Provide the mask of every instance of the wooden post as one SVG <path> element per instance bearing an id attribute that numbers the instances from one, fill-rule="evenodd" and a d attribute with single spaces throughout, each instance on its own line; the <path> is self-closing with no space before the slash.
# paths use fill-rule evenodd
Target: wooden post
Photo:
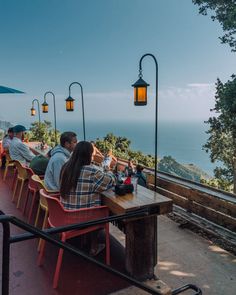
<path id="1" fill-rule="evenodd" d="M 157 263 L 157 216 L 148 217 L 127 222 L 125 226 L 126 238 L 126 269 L 128 273 L 134 277 L 139 280 L 154 279 L 154 268 Z"/>

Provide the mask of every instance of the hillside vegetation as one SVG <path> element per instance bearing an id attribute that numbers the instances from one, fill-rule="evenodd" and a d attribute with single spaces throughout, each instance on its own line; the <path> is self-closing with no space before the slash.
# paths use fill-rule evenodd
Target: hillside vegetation
<path id="1" fill-rule="evenodd" d="M 131 142 L 127 138 L 113 135 L 111 132 L 102 139 L 97 138 L 96 142 L 96 146 L 100 149 L 102 153 L 106 153 L 108 150 L 112 150 L 115 156 L 127 160 L 131 158 L 134 162 L 150 168 L 154 168 L 154 157 L 151 155 L 146 155 L 140 151 L 134 151 L 130 149 Z M 166 156 L 161 159 L 158 159 L 158 170 L 167 173 L 187 179 L 192 181 L 201 182 L 204 178 L 206 180 L 210 179 L 210 176 L 198 167 L 192 164 L 182 164 L 178 163 L 175 159 L 170 156 Z"/>

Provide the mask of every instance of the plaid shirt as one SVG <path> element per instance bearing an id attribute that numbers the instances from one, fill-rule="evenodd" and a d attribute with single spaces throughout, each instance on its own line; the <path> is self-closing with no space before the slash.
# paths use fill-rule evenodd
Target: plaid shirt
<path id="1" fill-rule="evenodd" d="M 71 191 L 69 195 L 64 200 L 61 196 L 61 201 L 65 209 L 71 210 L 75 209 L 92 207 L 101 205 L 101 200 L 100 193 L 112 187 L 115 183 L 115 177 L 111 172 L 106 173 L 100 170 L 93 165 L 85 165 L 81 170 L 81 172 L 77 182 L 77 185 L 75 191 Z"/>

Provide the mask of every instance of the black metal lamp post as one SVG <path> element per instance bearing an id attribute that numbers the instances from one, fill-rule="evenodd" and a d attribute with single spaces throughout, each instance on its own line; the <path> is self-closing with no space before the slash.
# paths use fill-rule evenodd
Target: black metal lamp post
<path id="1" fill-rule="evenodd" d="M 79 85 L 81 90 L 82 106 L 83 125 L 83 129 L 84 139 L 85 142 L 86 138 L 85 129 L 85 125 L 84 108 L 84 104 L 83 93 L 83 89 L 82 85 L 78 82 L 72 82 L 69 86 L 69 95 L 67 99 L 65 100 L 66 102 L 66 110 L 69 111 L 73 111 L 74 109 L 74 100 L 71 96 L 71 86 L 75 84 Z"/>
<path id="2" fill-rule="evenodd" d="M 134 88 L 134 104 L 137 106 L 142 106 L 147 104 L 147 88 L 149 85 L 142 78 L 142 60 L 147 56 L 148 56 L 152 57 L 155 63 L 156 69 L 156 97 L 155 118 L 155 190 L 156 192 L 157 184 L 157 132 L 158 112 L 158 64 L 156 59 L 154 55 L 149 53 L 147 53 L 142 56 L 139 62 L 139 79 L 132 85 Z"/>
<path id="3" fill-rule="evenodd" d="M 38 112 L 39 122 L 39 126 L 40 128 L 41 121 L 40 112 L 40 108 L 38 99 L 33 99 L 32 101 L 31 116 L 35 116 L 36 115 L 36 111 L 34 107 L 34 102 L 37 102 L 38 108 Z"/>
<path id="4" fill-rule="evenodd" d="M 54 127 L 55 131 L 54 129 L 55 135 L 55 145 L 57 145 L 57 134 L 56 119 L 56 110 L 55 95 L 53 92 L 49 91 L 47 91 L 46 93 L 45 91 L 44 97 L 44 101 L 42 105 L 42 112 L 44 113 L 48 113 L 48 108 L 49 106 L 46 100 L 46 96 L 49 94 L 51 94 L 53 98 L 54 108 Z"/>

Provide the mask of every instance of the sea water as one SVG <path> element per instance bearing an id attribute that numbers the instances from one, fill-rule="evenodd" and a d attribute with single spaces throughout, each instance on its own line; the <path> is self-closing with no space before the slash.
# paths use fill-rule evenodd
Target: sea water
<path id="1" fill-rule="evenodd" d="M 194 164 L 210 175 L 213 175 L 213 170 L 216 166 L 216 164 L 211 163 L 209 155 L 202 148 L 209 136 L 206 132 L 209 126 L 203 122 L 174 122 L 164 121 L 158 123 L 158 143 L 157 147 L 158 151 L 158 157 L 171 156 L 178 162 L 182 164 Z M 146 154 L 150 154 L 154 155 L 155 135 L 154 122 L 146 121 L 128 121 L 122 120 L 118 122 L 105 121 L 90 121 L 86 122 L 86 140 L 95 140 L 98 138 L 103 138 L 107 133 L 112 133 L 116 136 L 120 136 L 128 138 L 131 142 L 130 148 L 134 150 L 139 150 Z M 58 122 L 58 129 L 61 131 L 75 131 L 78 135 L 79 140 L 83 140 L 83 134 L 82 121 L 61 122 Z"/>

